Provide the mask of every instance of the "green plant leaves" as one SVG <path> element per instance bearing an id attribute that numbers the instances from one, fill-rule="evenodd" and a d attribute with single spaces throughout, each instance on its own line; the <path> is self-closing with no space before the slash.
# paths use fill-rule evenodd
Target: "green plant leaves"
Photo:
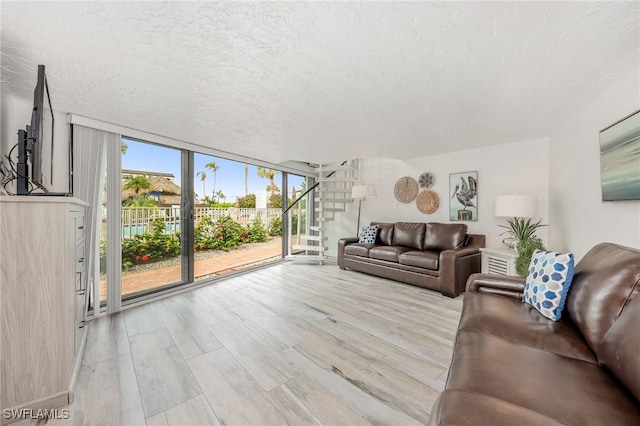
<path id="1" fill-rule="evenodd" d="M 528 271 L 533 253 L 537 249 L 546 250 L 545 246 L 540 239 L 534 236 L 529 239 L 525 240 L 520 240 L 518 243 L 518 257 L 515 264 L 517 274 L 522 277 L 527 277 Z"/>
<path id="2" fill-rule="evenodd" d="M 530 218 L 520 218 L 514 217 L 506 220 L 508 225 L 497 225 L 508 230 L 499 235 L 501 235 L 507 232 L 511 234 L 515 237 L 520 241 L 524 241 L 529 239 L 533 237 L 537 229 L 548 225 L 541 224 L 541 219 L 533 224 Z"/>

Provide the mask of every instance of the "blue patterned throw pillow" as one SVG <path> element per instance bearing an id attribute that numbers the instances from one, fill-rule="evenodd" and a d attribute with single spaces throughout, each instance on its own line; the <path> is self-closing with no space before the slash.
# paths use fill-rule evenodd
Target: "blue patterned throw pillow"
<path id="1" fill-rule="evenodd" d="M 374 225 L 368 227 L 362 228 L 362 230 L 359 236 L 359 243 L 366 244 L 375 244 L 378 229 L 378 225 Z"/>
<path id="2" fill-rule="evenodd" d="M 554 321 L 560 320 L 566 297 L 573 278 L 574 270 L 574 256 L 570 253 L 559 253 L 551 251 L 536 250 L 533 254 L 530 264 L 523 297 L 523 301 L 530 304 L 546 317 Z"/>

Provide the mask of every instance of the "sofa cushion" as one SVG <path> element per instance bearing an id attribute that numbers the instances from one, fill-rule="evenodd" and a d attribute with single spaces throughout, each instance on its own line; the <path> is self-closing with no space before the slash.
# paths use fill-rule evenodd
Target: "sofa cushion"
<path id="1" fill-rule="evenodd" d="M 640 402 L 640 363 L 638 360 L 638 354 L 640 354 L 640 332 L 637 327 L 640 326 L 640 297 L 635 297 L 628 305 L 606 334 L 598 350 L 598 358 L 600 362 L 615 374 L 618 378 L 636 397 Z"/>
<path id="2" fill-rule="evenodd" d="M 398 258 L 400 254 L 411 250 L 410 248 L 398 246 L 373 246 L 369 251 L 369 257 L 375 259 L 383 260 L 393 262 L 398 262 Z"/>
<path id="3" fill-rule="evenodd" d="M 375 244 L 369 244 L 353 243 L 345 246 L 344 251 L 345 255 L 359 256 L 364 257 L 368 257 L 369 251 Z"/>
<path id="4" fill-rule="evenodd" d="M 399 246 L 408 247 L 417 250 L 422 250 L 425 236 L 425 223 L 419 223 L 397 222 L 394 226 L 392 241 L 392 246 Z"/>
<path id="5" fill-rule="evenodd" d="M 377 237 L 378 229 L 378 225 L 373 225 L 368 227 L 363 228 L 360 233 L 358 242 L 362 244 L 375 244 Z"/>
<path id="6" fill-rule="evenodd" d="M 426 226 L 426 231 L 423 249 L 426 250 L 447 250 L 462 247 L 465 245 L 467 234 L 467 224 L 454 224 L 428 223 Z"/>
<path id="7" fill-rule="evenodd" d="M 608 330 L 627 304 L 640 289 L 640 251 L 635 249 L 609 243 L 602 243 L 593 247 L 576 265 L 572 285 L 566 300 L 565 309 L 579 329 L 592 349 L 596 352 L 601 341 Z"/>
<path id="8" fill-rule="evenodd" d="M 466 291 L 459 329 L 464 330 L 476 330 L 491 334 L 524 345 L 537 348 L 560 355 L 593 363 L 597 363 L 595 355 L 587 344 L 577 328 L 566 315 L 558 321 L 552 321 L 544 317 L 532 306 L 514 298 L 472 291 Z"/>
<path id="9" fill-rule="evenodd" d="M 410 251 L 400 254 L 399 259 L 399 263 L 401 264 L 419 267 L 422 268 L 434 270 L 438 270 L 439 260 L 439 253 L 431 251 Z"/>
<path id="10" fill-rule="evenodd" d="M 636 424 L 640 416 L 640 404 L 608 371 L 597 364 L 588 363 L 517 343 L 478 331 L 462 330 L 457 335 L 454 354 L 446 387 L 447 390 L 460 390 L 488 396 L 535 412 L 567 425 L 626 425 Z M 518 418 L 511 417 L 511 424 L 517 424 Z M 506 419 L 502 419 L 501 424 L 505 424 Z"/>
<path id="11" fill-rule="evenodd" d="M 393 241 L 392 242 L 393 237 L 394 225 L 393 223 L 382 223 L 372 222 L 371 225 L 378 225 L 378 234 L 376 244 L 387 245 L 392 245 Z"/>
<path id="12" fill-rule="evenodd" d="M 536 249 L 532 255 L 523 295 L 523 301 L 535 307 L 544 316 L 554 321 L 560 319 L 567 295 L 572 281 L 574 270 L 574 258 L 572 253 L 559 253 L 551 251 L 545 251 Z"/>

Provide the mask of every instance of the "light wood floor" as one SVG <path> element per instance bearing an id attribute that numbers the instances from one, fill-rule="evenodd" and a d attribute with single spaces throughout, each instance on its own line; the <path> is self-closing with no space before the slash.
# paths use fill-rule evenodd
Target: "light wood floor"
<path id="1" fill-rule="evenodd" d="M 321 265 L 283 263 L 126 311 L 117 315 L 92 322 L 83 364 L 77 384 L 76 402 L 68 408 L 72 417 L 67 420 L 50 420 L 48 425 L 266 425 L 297 424 L 358 425 L 362 424 L 391 425 L 425 424 L 433 403 L 443 388 L 452 351 L 453 340 L 462 304 L 462 297 L 451 299 L 429 290 L 339 269 L 335 264 Z"/>

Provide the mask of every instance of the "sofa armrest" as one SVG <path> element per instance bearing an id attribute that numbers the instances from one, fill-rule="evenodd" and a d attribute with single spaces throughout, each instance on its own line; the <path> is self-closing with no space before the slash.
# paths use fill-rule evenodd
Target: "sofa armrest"
<path id="1" fill-rule="evenodd" d="M 346 237 L 338 240 L 338 246 L 337 259 L 338 265 L 341 269 L 345 270 L 344 263 L 344 250 L 347 244 L 356 243 L 359 241 L 359 237 Z"/>
<path id="2" fill-rule="evenodd" d="M 525 278 L 515 276 L 511 276 L 490 274 L 477 273 L 470 276 L 467 281 L 466 290 L 468 292 L 489 293 L 522 300 L 525 284 Z"/>
<path id="3" fill-rule="evenodd" d="M 440 290 L 442 293 L 451 297 L 457 297 L 465 288 L 465 284 L 468 276 L 473 273 L 479 272 L 481 265 L 481 253 L 478 247 L 474 246 L 466 246 L 461 248 L 455 249 L 444 250 L 440 252 L 439 263 L 439 276 Z"/>

